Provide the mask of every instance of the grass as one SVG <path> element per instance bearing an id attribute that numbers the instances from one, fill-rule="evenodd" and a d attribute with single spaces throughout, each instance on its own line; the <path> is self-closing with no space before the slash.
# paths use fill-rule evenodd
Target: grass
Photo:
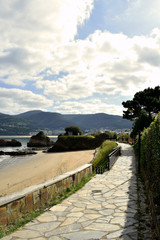
<path id="1" fill-rule="evenodd" d="M 98 149 L 98 153 L 95 159 L 94 159 L 92 163 L 96 168 L 96 166 L 98 167 L 102 166 L 100 167 L 106 167 L 106 166 L 108 159 L 108 155 L 112 152 L 113 148 L 117 147 L 117 143 L 116 142 L 107 140 L 108 141 L 103 142 L 101 146 Z"/>
<path id="2" fill-rule="evenodd" d="M 60 195 L 55 197 L 50 201 L 45 203 L 45 206 L 41 206 L 39 210 L 31 212 L 31 213 L 25 215 L 23 218 L 13 222 L 6 226 L 1 226 L 0 224 L 0 238 L 1 238 L 13 232 L 19 228 L 23 226 L 27 223 L 33 220 L 37 217 L 43 213 L 51 207 L 60 203 L 65 199 L 77 191 L 84 186 L 87 182 L 91 180 L 94 175 L 95 174 L 91 174 L 87 176 L 84 176 L 82 179 L 76 186 L 67 188 L 65 193 L 61 194 Z"/>

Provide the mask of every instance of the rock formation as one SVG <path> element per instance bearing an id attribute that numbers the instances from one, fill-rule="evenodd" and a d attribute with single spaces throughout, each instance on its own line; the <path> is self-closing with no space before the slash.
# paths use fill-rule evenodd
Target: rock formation
<path id="1" fill-rule="evenodd" d="M 30 140 L 27 144 L 28 147 L 48 147 L 53 145 L 55 143 L 41 131 L 36 135 L 33 135 L 30 139 Z"/>
<path id="2" fill-rule="evenodd" d="M 9 147 L 7 146 L 11 147 L 9 146 L 13 147 L 17 147 L 22 146 L 21 142 L 16 140 L 17 139 L 13 139 L 10 141 L 4 139 L 0 139 L 0 146 L 3 147 Z"/>
<path id="3" fill-rule="evenodd" d="M 36 152 L 32 151 L 23 150 L 21 151 L 15 151 L 5 152 L 7 151 L 3 152 L 5 151 L 0 151 L 0 155 L 4 155 L 17 156 L 22 156 L 27 155 L 38 154 Z"/>
<path id="4" fill-rule="evenodd" d="M 69 151 L 86 150 L 94 149 L 100 146 L 105 139 L 101 138 L 98 136 L 69 136 L 59 135 L 58 139 L 55 143 L 53 147 L 48 150 L 48 152 L 58 152 Z"/>

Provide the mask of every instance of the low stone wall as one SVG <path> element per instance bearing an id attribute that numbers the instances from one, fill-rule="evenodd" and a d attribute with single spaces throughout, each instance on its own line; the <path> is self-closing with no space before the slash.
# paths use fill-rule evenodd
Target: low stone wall
<path id="1" fill-rule="evenodd" d="M 0 225 L 6 225 L 22 217 L 27 213 L 29 213 L 40 208 L 40 206 L 45 204 L 47 200 L 48 201 L 49 201 L 58 195 L 65 192 L 68 187 L 76 186 L 81 180 L 84 176 L 87 176 L 92 173 L 92 164 L 86 164 L 74 170 L 75 171 L 68 172 L 48 181 L 44 183 L 29 187 L 21 191 L 0 198 Z"/>

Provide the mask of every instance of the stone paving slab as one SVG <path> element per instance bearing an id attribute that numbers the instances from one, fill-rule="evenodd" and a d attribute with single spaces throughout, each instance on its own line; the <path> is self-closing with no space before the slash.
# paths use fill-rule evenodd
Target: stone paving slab
<path id="1" fill-rule="evenodd" d="M 137 232 L 138 223 L 137 216 L 137 186 L 135 164 L 135 159 L 132 147 L 128 145 L 122 144 L 123 147 L 121 156 L 118 159 L 111 170 L 101 175 L 97 175 L 81 189 L 60 204 L 55 206 L 34 220 L 10 235 L 2 239 L 5 240 L 15 240 L 22 239 L 28 240 L 32 239 L 45 240 L 92 240 L 96 239 L 125 240 L 134 240 L 138 239 Z"/>

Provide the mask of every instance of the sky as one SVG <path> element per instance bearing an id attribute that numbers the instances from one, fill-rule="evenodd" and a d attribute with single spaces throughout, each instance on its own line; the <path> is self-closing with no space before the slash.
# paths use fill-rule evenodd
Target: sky
<path id="1" fill-rule="evenodd" d="M 122 115 L 123 111 L 122 102 L 132 99 L 135 93 L 149 87 L 153 88 L 160 84 L 160 0 L 60 0 L 0 0 L 0 112 L 13 115 L 32 110 L 39 110 L 53 112 L 58 112 L 64 114 L 79 114 L 104 113 L 116 115 Z"/>

